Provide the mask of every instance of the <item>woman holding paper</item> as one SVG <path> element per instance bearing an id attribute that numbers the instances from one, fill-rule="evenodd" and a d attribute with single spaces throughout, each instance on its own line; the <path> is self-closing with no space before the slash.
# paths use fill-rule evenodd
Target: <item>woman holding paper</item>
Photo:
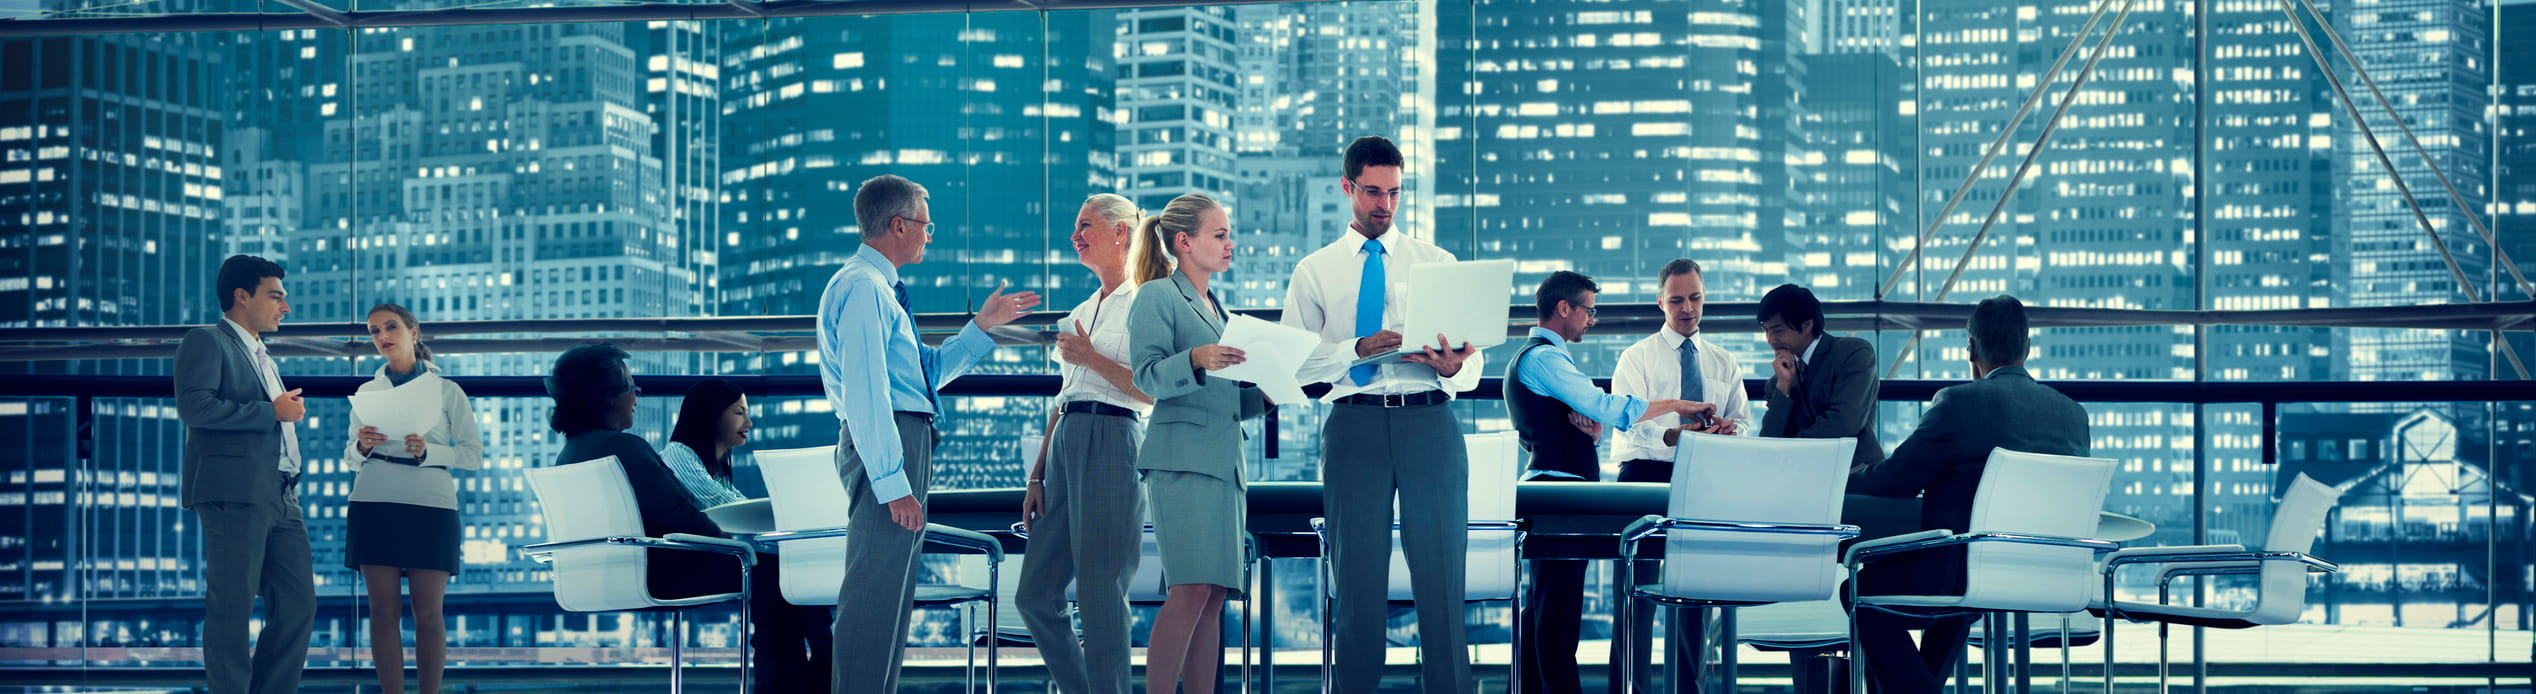
<path id="1" fill-rule="evenodd" d="M 1221 606 L 1231 591 L 1243 587 L 1244 488 L 1240 420 L 1262 415 L 1270 403 L 1253 387 L 1208 374 L 1244 362 L 1242 351 L 1217 344 L 1229 316 L 1207 285 L 1213 275 L 1230 269 L 1233 247 L 1227 211 L 1208 196 L 1193 193 L 1177 197 L 1159 214 L 1146 220 L 1134 243 L 1141 259 L 1166 253 L 1176 261 L 1178 272 L 1140 286 L 1130 312 L 1130 359 L 1135 387 L 1155 400 L 1136 464 L 1144 478 L 1168 594 L 1149 637 L 1147 692 L 1213 693 L 1221 657 Z"/>
<path id="2" fill-rule="evenodd" d="M 347 465 L 358 470 L 349 501 L 345 565 L 362 573 L 371 607 L 370 640 L 374 664 L 383 691 L 394 694 L 404 691 L 400 580 L 410 582 L 415 622 L 415 646 L 421 691 L 437 692 L 442 680 L 446 641 L 441 609 L 447 583 L 460 567 L 460 523 L 452 469 L 477 470 L 482 468 L 481 443 L 474 416 L 463 388 L 440 377 L 429 350 L 421 342 L 418 322 L 408 308 L 385 302 L 370 309 L 366 321 L 372 344 L 387 361 L 356 393 L 349 426 L 354 438 L 346 450 Z M 430 404 L 420 408 L 401 406 L 416 399 Z M 364 410 L 383 420 L 365 424 Z M 407 432 L 393 441 L 386 431 Z M 396 418 L 390 422 L 381 415 L 382 409 Z"/>
<path id="3" fill-rule="evenodd" d="M 1080 208 L 1070 237 L 1079 259 L 1102 283 L 1058 325 L 1058 347 L 1052 356 L 1062 362 L 1062 385 L 1050 413 L 1044 441 L 1029 472 L 1022 517 L 1030 536 L 1014 600 L 1058 691 L 1068 694 L 1122 694 L 1130 691 L 1131 636 L 1127 592 L 1140 560 L 1142 529 L 1141 497 L 1134 461 L 1141 434 L 1141 417 L 1152 401 L 1136 388 L 1126 358 L 1130 340 L 1128 323 L 1138 285 L 1170 274 L 1169 259 L 1157 254 L 1130 262 L 1130 243 L 1141 227 L 1141 212 L 1134 203 L 1114 193 L 1092 195 Z M 1075 603 L 1083 627 L 1079 638 L 1067 609 L 1067 585 L 1076 585 Z"/>

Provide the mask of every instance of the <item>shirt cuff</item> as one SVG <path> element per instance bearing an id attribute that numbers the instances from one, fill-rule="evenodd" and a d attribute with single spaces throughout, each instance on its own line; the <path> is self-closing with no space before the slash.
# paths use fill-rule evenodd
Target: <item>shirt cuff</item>
<path id="1" fill-rule="evenodd" d="M 903 470 L 870 480 L 875 497 L 884 504 L 912 496 L 912 491 Z"/>
<path id="2" fill-rule="evenodd" d="M 1624 396 L 1625 400 L 1620 409 L 1620 415 L 1617 421 L 1611 424 L 1618 432 L 1628 432 L 1648 407 L 1648 402 L 1634 396 Z"/>
<path id="3" fill-rule="evenodd" d="M 421 466 L 427 467 L 447 469 L 450 463 L 455 461 L 458 454 L 456 447 L 440 444 L 427 443 Z"/>

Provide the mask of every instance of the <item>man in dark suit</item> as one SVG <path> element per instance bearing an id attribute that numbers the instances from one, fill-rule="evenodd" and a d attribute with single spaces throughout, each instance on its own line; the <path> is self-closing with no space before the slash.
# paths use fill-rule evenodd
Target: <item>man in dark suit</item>
<path id="1" fill-rule="evenodd" d="M 315 612 L 311 550 L 296 492 L 302 461 L 294 426 L 306 415 L 299 389 L 285 390 L 260 334 L 273 331 L 290 310 L 281 281 L 286 273 L 278 264 L 258 257 L 237 254 L 224 261 L 215 281 L 224 317 L 220 324 L 194 329 L 184 337 L 175 359 L 173 379 L 179 415 L 186 428 L 182 460 L 180 505 L 197 513 L 203 535 L 205 602 L 203 657 L 209 689 L 216 694 L 281 694 L 298 691 Z M 266 602 L 265 622 L 250 652 L 245 634 L 256 598 Z"/>
<path id="2" fill-rule="evenodd" d="M 1852 471 L 1849 493 L 1882 496 L 1921 496 L 1921 529 L 1966 530 L 1970 523 L 1974 497 L 1993 448 L 2043 454 L 2083 456 L 2090 455 L 2088 414 L 2077 402 L 2035 381 L 2022 366 L 2029 346 L 2026 317 L 2018 300 L 2004 295 L 1981 301 L 1968 321 L 1968 348 L 1974 381 L 1939 391 L 1911 436 L 1887 460 Z M 1860 643 L 1877 691 L 1883 694 L 1935 694 L 1963 646 L 1971 617 L 1920 619 L 1864 609 L 1859 614 Z M 1862 573 L 1864 594 L 1949 595 L 1964 591 L 1963 547 L 1907 553 Z M 1923 624 L 1926 631 L 1916 652 L 1905 631 Z"/>
<path id="3" fill-rule="evenodd" d="M 1808 289 L 1788 283 L 1772 289 L 1761 300 L 1758 311 L 1767 342 L 1776 353 L 1772 363 L 1773 377 L 1764 385 L 1768 408 L 1759 435 L 1773 437 L 1806 438 L 1858 438 L 1853 457 L 1853 468 L 1874 464 L 1884 458 L 1874 430 L 1878 387 L 1874 344 L 1859 338 L 1824 335 L 1822 307 Z"/>

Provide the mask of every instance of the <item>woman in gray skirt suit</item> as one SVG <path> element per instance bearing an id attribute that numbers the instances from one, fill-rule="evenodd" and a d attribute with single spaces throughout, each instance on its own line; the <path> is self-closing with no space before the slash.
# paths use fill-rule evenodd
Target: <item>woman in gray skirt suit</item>
<path id="1" fill-rule="evenodd" d="M 1211 276 L 1230 269 L 1233 247 L 1227 210 L 1207 196 L 1192 193 L 1176 197 L 1161 213 L 1146 221 L 1136 240 L 1140 258 L 1164 251 L 1177 260 L 1178 273 L 1142 285 L 1135 298 L 1130 323 L 1134 385 L 1156 400 L 1136 463 L 1145 480 L 1168 594 L 1148 638 L 1147 692 L 1213 693 L 1221 658 L 1221 607 L 1229 592 L 1241 588 L 1245 509 L 1240 420 L 1260 416 L 1270 403 L 1253 387 L 1206 373 L 1242 363 L 1241 351 L 1217 344 L 1228 316 L 1207 285 Z"/>
<path id="2" fill-rule="evenodd" d="M 370 341 L 387 362 L 358 392 L 405 388 L 427 389 L 441 404 L 437 424 L 425 433 L 391 442 L 377 427 L 365 424 L 356 413 L 349 415 L 352 440 L 346 451 L 347 465 L 357 470 L 348 505 L 345 565 L 362 573 L 371 609 L 370 640 L 374 664 L 383 692 L 394 694 L 404 691 L 400 583 L 410 584 L 415 622 L 415 648 L 421 692 L 437 692 L 442 680 L 446 641 L 441 606 L 446 587 L 460 565 L 460 521 L 452 470 L 482 469 L 482 441 L 464 389 L 441 377 L 419 335 L 419 323 L 408 309 L 389 302 L 372 307 L 366 319 Z"/>
<path id="3" fill-rule="evenodd" d="M 1142 526 L 1140 489 L 1134 463 L 1141 432 L 1141 418 L 1153 401 L 1136 388 L 1125 360 L 1129 345 L 1129 317 L 1138 285 L 1170 273 L 1165 259 L 1156 256 L 1130 273 L 1128 247 L 1141 221 L 1138 207 L 1122 196 L 1106 193 L 1091 196 L 1080 208 L 1071 237 L 1080 261 L 1097 275 L 1102 285 L 1058 324 L 1058 348 L 1053 356 L 1062 361 L 1062 386 L 1049 417 L 1048 432 L 1031 470 L 1022 510 L 1029 539 L 1014 600 L 1057 690 L 1066 694 L 1123 694 L 1130 690 L 1128 586 L 1140 560 Z M 1079 640 L 1067 610 L 1067 584 L 1074 584 L 1082 632 Z"/>

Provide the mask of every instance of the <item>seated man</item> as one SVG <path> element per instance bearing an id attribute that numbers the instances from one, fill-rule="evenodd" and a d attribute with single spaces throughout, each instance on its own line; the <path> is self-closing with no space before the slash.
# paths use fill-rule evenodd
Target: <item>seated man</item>
<path id="1" fill-rule="evenodd" d="M 1981 301 L 1968 321 L 1969 352 L 1974 381 L 1939 391 L 1911 436 L 1883 461 L 1853 471 L 1848 484 L 1849 493 L 1883 496 L 1922 496 L 1920 529 L 1967 530 L 1980 480 L 1993 447 L 2042 454 L 2088 456 L 2089 428 L 2086 411 L 2075 401 L 2035 381 L 2022 366 L 2029 346 L 2026 316 L 2018 300 L 2004 295 Z M 1874 690 L 1880 694 L 1936 694 L 1965 641 L 1971 617 L 1913 618 L 1865 608 L 1858 613 L 1860 651 Z M 1862 594 L 1943 595 L 1963 593 L 1964 548 L 1952 547 L 1908 553 L 1880 562 L 1863 572 Z M 1915 650 L 1905 631 L 1914 626 L 1925 626 L 1921 647 Z"/>

